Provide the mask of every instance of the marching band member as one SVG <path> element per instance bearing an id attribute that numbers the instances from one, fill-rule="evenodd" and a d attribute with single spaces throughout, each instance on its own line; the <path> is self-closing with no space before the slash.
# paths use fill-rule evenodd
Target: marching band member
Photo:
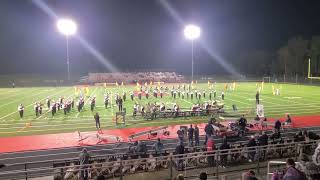
<path id="1" fill-rule="evenodd" d="M 34 105 L 34 109 L 36 117 L 38 117 L 39 113 L 38 110 L 38 104 L 36 102 Z"/>
<path id="2" fill-rule="evenodd" d="M 51 106 L 50 105 L 51 101 L 50 98 L 47 98 L 46 101 L 47 106 L 48 110 L 49 110 Z"/>
<path id="3" fill-rule="evenodd" d="M 54 101 L 51 106 L 51 110 L 52 116 L 54 116 L 56 112 L 56 103 Z"/>
<path id="4" fill-rule="evenodd" d="M 23 118 L 24 112 L 24 107 L 21 103 L 18 107 L 18 111 L 21 119 Z"/>
<path id="5" fill-rule="evenodd" d="M 91 111 L 92 113 L 95 107 L 95 102 L 96 100 L 94 96 L 91 100 Z"/>
<path id="6" fill-rule="evenodd" d="M 105 109 L 106 108 L 107 109 L 109 101 L 109 95 L 107 93 L 104 98 Z"/>
<path id="7" fill-rule="evenodd" d="M 150 98 L 149 97 L 149 94 L 147 90 L 145 92 L 146 99 Z"/>
<path id="8" fill-rule="evenodd" d="M 126 101 L 126 92 L 123 92 L 123 101 Z"/>

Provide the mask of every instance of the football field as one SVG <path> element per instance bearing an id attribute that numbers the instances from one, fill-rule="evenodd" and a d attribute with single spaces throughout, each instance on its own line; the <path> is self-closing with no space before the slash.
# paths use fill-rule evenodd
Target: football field
<path id="1" fill-rule="evenodd" d="M 162 99 L 153 97 L 151 92 L 148 100 L 144 95 L 140 101 L 136 96 L 133 102 L 130 98 L 130 93 L 136 90 L 136 86 L 111 86 L 107 87 L 97 86 L 90 86 L 88 96 L 85 97 L 85 106 L 83 111 L 79 113 L 75 106 L 68 115 L 64 115 L 63 110 L 58 111 L 56 115 L 52 117 L 51 113 L 46 107 L 46 98 L 48 97 L 56 101 L 62 96 L 67 99 L 74 98 L 76 103 L 79 97 L 76 97 L 74 87 L 44 87 L 22 88 L 0 88 L 0 137 L 40 134 L 47 134 L 67 132 L 84 131 L 91 131 L 96 129 L 93 114 L 99 112 L 102 129 L 112 129 L 117 128 L 114 121 L 118 108 L 115 104 L 114 99 L 114 93 L 122 94 L 124 90 L 128 96 L 123 106 L 127 109 L 126 122 L 126 127 L 154 126 L 176 124 L 185 124 L 197 122 L 207 122 L 207 117 L 182 118 L 166 119 L 146 120 L 138 116 L 135 119 L 132 115 L 134 102 L 145 106 L 148 102 L 152 103 L 157 102 L 156 104 L 165 103 L 166 108 L 172 108 L 174 103 L 178 104 L 181 109 L 190 109 L 193 103 L 204 103 L 209 101 L 209 89 L 207 83 L 203 83 L 196 86 L 197 90 L 201 92 L 206 91 L 206 98 L 202 96 L 201 100 L 182 98 L 173 99 L 169 90 Z M 264 87 L 260 94 L 260 103 L 264 105 L 265 117 L 275 118 L 284 117 L 285 113 L 289 113 L 293 116 L 316 115 L 320 115 L 320 87 L 290 84 L 284 84 L 264 83 Z M 227 113 L 237 115 L 246 114 L 249 120 L 255 115 L 255 95 L 258 87 L 261 83 L 237 83 L 234 91 L 225 90 L 225 83 L 217 83 L 214 88 L 217 92 L 217 100 L 225 104 L 224 108 Z M 44 108 L 41 116 L 36 117 L 33 107 L 35 102 L 41 102 Z M 112 92 L 111 107 L 105 109 L 104 104 L 104 96 L 105 92 Z M 20 119 L 17 109 L 20 102 L 25 106 L 24 118 Z M 96 108 L 92 113 L 90 110 L 90 97 L 96 96 Z M 280 89 L 280 96 L 273 95 L 272 88 Z M 225 100 L 221 101 L 221 91 L 225 91 Z M 232 107 L 234 103 L 237 107 L 239 112 L 233 112 Z M 171 89 L 173 84 L 165 85 Z"/>

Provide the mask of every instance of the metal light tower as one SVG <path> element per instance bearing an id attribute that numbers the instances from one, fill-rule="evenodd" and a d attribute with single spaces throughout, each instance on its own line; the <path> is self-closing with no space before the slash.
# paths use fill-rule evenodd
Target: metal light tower
<path id="1" fill-rule="evenodd" d="M 200 37 L 201 31 L 200 27 L 190 24 L 192 25 L 187 25 L 184 29 L 184 34 L 187 39 L 191 40 L 192 46 L 192 56 L 191 54 L 192 58 L 192 80 L 193 82 L 194 72 L 194 56 L 193 54 L 194 40 Z"/>
<path id="2" fill-rule="evenodd" d="M 60 33 L 64 35 L 65 35 L 66 39 L 66 47 L 67 65 L 68 81 L 70 81 L 70 70 L 69 53 L 69 41 L 68 43 L 69 36 L 70 36 L 74 35 L 77 31 L 77 25 L 73 20 L 69 19 L 59 19 L 57 22 L 57 27 Z"/>

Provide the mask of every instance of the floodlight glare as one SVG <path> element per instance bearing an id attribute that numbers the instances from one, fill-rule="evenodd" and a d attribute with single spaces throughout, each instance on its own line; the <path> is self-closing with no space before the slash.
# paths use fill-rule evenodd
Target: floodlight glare
<path id="1" fill-rule="evenodd" d="M 73 20 L 69 19 L 61 19 L 57 21 L 57 27 L 60 33 L 62 33 L 64 35 L 68 36 L 73 35 L 75 34 L 77 30 L 77 26 L 75 22 Z"/>
<path id="2" fill-rule="evenodd" d="M 187 39 L 193 40 L 199 37 L 201 33 L 201 31 L 200 27 L 199 27 L 195 25 L 187 25 L 184 30 L 184 34 Z"/>

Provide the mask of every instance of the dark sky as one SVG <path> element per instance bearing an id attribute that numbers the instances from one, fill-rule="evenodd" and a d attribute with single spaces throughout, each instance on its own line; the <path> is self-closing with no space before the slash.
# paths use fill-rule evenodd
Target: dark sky
<path id="1" fill-rule="evenodd" d="M 180 24 L 166 9 L 159 0 L 45 0 L 49 7 L 59 16 L 73 18 L 79 25 L 78 35 L 85 39 L 92 45 L 112 64 L 120 70 L 158 68 L 175 69 L 179 72 L 189 73 L 191 69 L 191 43 L 183 37 L 184 24 L 195 23 L 202 28 L 201 38 L 195 42 L 195 73 L 221 73 L 225 71 L 217 62 L 217 57 L 224 61 L 233 64 L 241 52 L 248 52 L 256 49 L 273 51 L 286 44 L 288 38 L 300 35 L 309 40 L 312 35 L 320 35 L 320 1 L 294 0 L 179 0 L 167 1 L 184 23 Z M 63 74 L 66 70 L 66 59 L 65 38 L 57 32 L 54 20 L 38 7 L 30 0 L 0 0 L 0 73 L 56 73 Z M 108 71 L 76 38 L 70 38 L 70 57 L 72 73 L 84 73 L 96 71 Z M 204 48 L 204 44 L 214 55 L 208 53 Z"/>

